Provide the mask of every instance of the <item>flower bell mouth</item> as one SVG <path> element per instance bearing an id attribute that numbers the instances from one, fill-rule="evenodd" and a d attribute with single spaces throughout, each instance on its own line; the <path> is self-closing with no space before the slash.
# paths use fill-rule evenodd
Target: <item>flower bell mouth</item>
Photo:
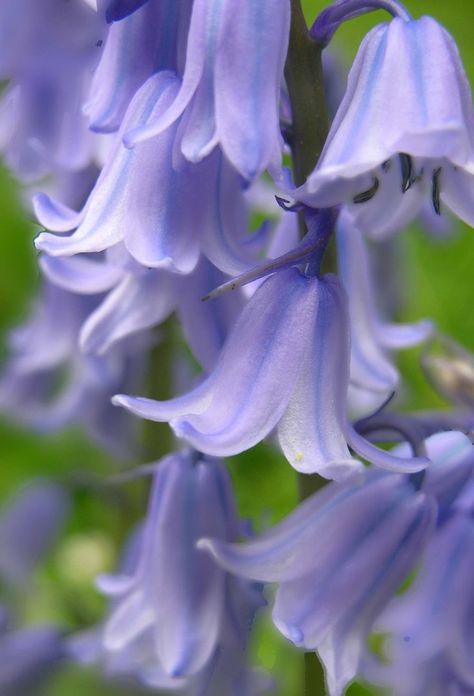
<path id="1" fill-rule="evenodd" d="M 421 166 L 417 172 L 415 171 L 414 158 L 406 153 L 399 153 L 398 160 L 400 171 L 400 185 L 401 193 L 405 194 L 414 186 L 422 183 L 425 177 L 425 166 Z M 383 181 L 383 176 L 391 170 L 394 160 L 388 159 L 382 163 L 380 167 L 381 171 L 378 176 L 373 175 L 373 183 L 369 188 L 355 195 L 352 199 L 352 204 L 357 205 L 363 204 L 372 200 L 376 195 L 380 188 Z M 434 212 L 439 216 L 441 215 L 441 175 L 443 167 L 439 166 L 432 169 L 431 182 L 431 201 Z"/>

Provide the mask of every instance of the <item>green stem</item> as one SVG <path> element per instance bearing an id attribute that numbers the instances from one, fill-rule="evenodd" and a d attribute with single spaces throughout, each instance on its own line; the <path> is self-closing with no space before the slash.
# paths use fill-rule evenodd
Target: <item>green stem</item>
<path id="1" fill-rule="evenodd" d="M 301 185 L 314 168 L 321 154 L 328 132 L 328 119 L 324 89 L 322 65 L 322 47 L 310 38 L 301 6 L 300 0 L 291 0 L 292 13 L 289 45 L 285 71 L 285 75 L 292 111 L 292 147 L 294 177 L 296 186 Z"/>
<path id="2" fill-rule="evenodd" d="M 313 41 L 309 35 L 300 0 L 291 0 L 291 24 L 289 45 L 285 71 L 285 76 L 291 105 L 292 115 L 291 147 L 292 153 L 294 181 L 297 186 L 303 184 L 318 162 L 328 133 L 328 120 L 324 87 L 322 64 L 322 46 Z M 304 657 L 305 691 L 306 696 L 317 696 L 325 694 L 324 675 L 322 667 L 314 653 L 306 653 Z M 326 483 L 319 475 L 299 475 L 300 498 L 305 499 Z M 332 239 L 331 248 L 325 252 L 324 269 L 329 271 L 328 264 L 333 270 L 336 264 Z M 304 220 L 301 215 L 300 224 L 302 235 L 306 232 Z"/>
<path id="3" fill-rule="evenodd" d="M 165 399 L 169 398 L 172 390 L 171 373 L 175 328 L 173 323 L 174 319 L 170 317 L 160 328 L 160 338 L 158 342 L 153 348 L 150 355 L 148 369 L 146 375 L 145 395 L 150 398 L 159 399 Z M 172 436 L 168 423 L 160 423 L 149 421 L 144 421 L 143 428 L 143 455 L 145 463 L 155 461 L 169 452 L 172 445 Z"/>

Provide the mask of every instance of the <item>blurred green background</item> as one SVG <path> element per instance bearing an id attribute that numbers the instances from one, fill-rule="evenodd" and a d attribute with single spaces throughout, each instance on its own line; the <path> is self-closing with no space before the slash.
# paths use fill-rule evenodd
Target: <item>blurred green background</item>
<path id="1" fill-rule="evenodd" d="M 37 436 L 15 428 L 3 420 L 0 424 L 0 500 L 5 500 L 22 482 L 38 475 L 67 476 L 82 481 L 76 488 L 74 511 L 66 532 L 47 563 L 38 571 L 34 591 L 21 603 L 20 614 L 28 621 L 56 620 L 68 630 L 83 627 L 98 621 L 104 608 L 104 600 L 94 591 L 92 581 L 97 572 L 112 569 L 127 526 L 124 522 L 124 509 L 134 520 L 143 508 L 144 495 L 139 484 L 124 492 L 101 487 L 99 478 L 115 471 L 114 462 L 77 432 L 71 431 L 54 436 Z M 398 261 L 403 282 L 403 319 L 433 318 L 442 330 L 474 351 L 474 313 L 471 308 L 474 297 L 474 233 L 456 222 L 453 234 L 443 239 L 433 240 L 414 227 L 402 234 Z M 0 174 L 0 222 L 2 238 L 0 261 L 0 356 L 5 357 L 5 337 L 8 331 L 26 316 L 39 279 L 32 241 L 36 229 L 21 205 L 22 192 L 9 174 L 2 170 Z M 297 499 L 296 477 L 290 467 L 264 445 L 230 462 L 242 513 L 257 522 L 277 520 L 294 507 Z M 304 693 L 302 679 L 302 657 L 271 629 L 268 618 L 259 621 L 254 650 L 259 663 L 274 673 L 280 685 L 279 696 L 297 696 Z M 471 83 L 474 77 L 474 2 L 470 0 L 409 0 L 406 4 L 415 17 L 428 12 L 446 26 L 456 39 Z M 133 693 L 103 684 L 93 672 L 65 665 L 47 686 L 46 696 L 103 696 Z M 401 357 L 401 367 L 407 379 L 407 403 L 412 407 L 431 407 L 441 403 L 419 372 L 417 351 L 409 351 Z M 342 64 L 348 67 L 362 38 L 369 28 L 386 17 L 381 11 L 345 24 L 337 33 L 334 43 Z M 303 4 L 310 22 L 324 5 L 318 0 L 305 0 Z M 352 686 L 349 694 L 369 693 L 359 686 Z"/>

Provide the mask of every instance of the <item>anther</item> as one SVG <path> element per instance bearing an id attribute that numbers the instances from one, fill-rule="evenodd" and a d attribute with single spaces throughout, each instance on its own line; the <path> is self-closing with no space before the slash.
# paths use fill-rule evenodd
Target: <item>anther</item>
<path id="1" fill-rule="evenodd" d="M 414 178 L 413 173 L 413 161 L 410 155 L 404 153 L 400 153 L 399 158 L 400 162 L 402 179 L 402 183 L 401 187 L 402 193 L 406 193 L 412 185 L 416 179 Z"/>
<path id="2" fill-rule="evenodd" d="M 440 167 L 433 171 L 432 182 L 432 197 L 433 207 L 437 215 L 441 215 L 440 194 L 440 181 L 441 167 Z"/>
<path id="3" fill-rule="evenodd" d="M 379 188 L 379 181 L 377 177 L 373 177 L 373 184 L 371 188 L 367 190 L 356 195 L 353 199 L 353 204 L 359 204 L 367 202 L 372 199 L 375 195 Z"/>

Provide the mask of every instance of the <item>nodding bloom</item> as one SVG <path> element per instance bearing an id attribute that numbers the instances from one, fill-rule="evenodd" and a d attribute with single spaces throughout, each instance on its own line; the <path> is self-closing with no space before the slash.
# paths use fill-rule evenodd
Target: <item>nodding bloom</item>
<path id="1" fill-rule="evenodd" d="M 210 551 L 224 568 L 241 576 L 259 581 L 279 583 L 273 614 L 274 623 L 288 639 L 307 650 L 317 649 L 326 669 L 327 685 L 331 696 L 340 696 L 358 671 L 368 635 L 376 619 L 420 557 L 434 529 L 437 511 L 437 495 L 444 496 L 451 480 L 445 472 L 459 469 L 466 478 L 466 465 L 471 473 L 474 461 L 473 448 L 467 437 L 460 433 L 446 433 L 427 439 L 426 447 L 433 464 L 426 477 L 426 488 L 411 477 L 386 473 L 375 469 L 369 470 L 361 483 L 331 483 L 303 503 L 282 522 L 259 537 L 242 544 L 228 544 L 220 540 L 204 539 L 199 542 L 199 547 Z"/>
<path id="2" fill-rule="evenodd" d="M 417 576 L 407 591 L 393 599 L 377 622 L 376 629 L 385 636 L 383 647 L 383 661 L 368 653 L 363 673 L 371 681 L 390 688 L 396 696 L 422 696 L 426 694 L 471 693 L 474 688 L 474 671 L 473 667 L 474 647 L 473 621 L 474 617 L 474 593 L 472 579 L 472 570 L 474 566 L 474 488 L 471 469 L 471 479 L 445 512 L 437 529 L 427 548 Z"/>
<path id="3" fill-rule="evenodd" d="M 417 345 L 429 338 L 433 331 L 432 321 L 424 320 L 411 324 L 397 324 L 384 321 L 377 306 L 377 295 L 366 241 L 354 223 L 349 211 L 343 209 L 338 217 L 336 229 L 339 275 L 348 297 L 351 332 L 350 401 L 353 411 L 362 410 L 364 415 L 377 409 L 397 390 L 399 382 L 399 373 L 390 358 L 389 352 Z"/>
<path id="4" fill-rule="evenodd" d="M 124 341 L 102 356 L 84 354 L 80 349 L 78 340 L 81 327 L 102 297 L 101 292 L 110 278 L 104 275 L 102 287 L 96 285 L 95 293 L 81 296 L 68 292 L 46 280 L 31 317 L 26 323 L 15 330 L 10 337 L 10 355 L 5 364 L 0 381 L 0 409 L 4 415 L 20 424 L 42 432 L 53 432 L 74 424 L 81 424 L 93 438 L 122 458 L 135 439 L 132 421 L 122 421 L 119 428 L 109 399 L 119 385 L 136 384 L 142 374 L 144 348 L 149 344 L 140 337 L 133 341 Z"/>
<path id="5" fill-rule="evenodd" d="M 131 574 L 103 577 L 99 581 L 101 589 L 114 597 L 114 606 L 104 628 L 103 643 L 106 650 L 115 653 L 132 648 L 136 640 L 145 640 L 154 659 L 155 672 L 150 666 L 140 674 L 150 683 L 163 674 L 174 678 L 191 677 L 210 667 L 212 660 L 238 639 L 240 653 L 244 650 L 250 618 L 256 606 L 255 599 L 256 588 L 249 583 L 236 582 L 210 558 L 196 550 L 196 542 L 203 535 L 215 536 L 227 541 L 236 540 L 240 531 L 228 475 L 222 464 L 190 450 L 165 457 L 157 466 L 149 508 L 137 561 Z"/>
<path id="6" fill-rule="evenodd" d="M 165 71 L 151 77 L 138 91 L 131 102 L 102 171 L 83 209 L 78 213 L 40 193 L 35 200 L 35 211 L 39 221 L 49 232 L 43 232 L 36 239 L 36 247 L 53 256 L 64 256 L 105 250 L 123 241 L 129 253 L 141 264 L 150 268 L 164 268 L 180 273 L 190 273 L 195 267 L 202 251 L 220 270 L 234 275 L 249 267 L 249 260 L 245 258 L 244 241 L 247 236 L 247 212 L 240 179 L 218 149 L 198 165 L 191 164 L 173 150 L 178 126 L 177 122 L 158 136 L 128 151 L 122 144 L 122 133 L 152 112 L 160 113 L 172 104 L 180 86 L 175 74 Z M 50 233 L 72 231 L 70 235 Z"/>
<path id="7" fill-rule="evenodd" d="M 224 276 L 203 256 L 193 272 L 185 276 L 174 274 L 162 269 L 147 269 L 133 260 L 122 245 L 117 245 L 101 256 L 92 254 L 67 257 L 41 257 L 40 265 L 47 278 L 57 286 L 70 293 L 83 294 L 107 291 L 103 298 L 85 319 L 80 329 L 78 340 L 80 349 L 90 355 L 102 355 L 131 335 L 143 332 L 160 324 L 176 309 L 193 355 L 207 371 L 214 366 L 223 343 L 243 304 L 243 298 L 240 292 L 228 293 L 214 302 L 202 303 L 201 298 L 224 280 Z"/>
<path id="8" fill-rule="evenodd" d="M 351 456 L 347 442 L 363 456 L 384 467 L 407 472 L 423 469 L 429 461 L 423 457 L 401 460 L 374 447 L 347 423 L 346 407 L 349 372 L 349 326 L 345 294 L 335 276 L 307 277 L 294 267 L 268 277 L 247 303 L 229 334 L 213 371 L 192 392 L 162 403 L 149 399 L 119 395 L 112 401 L 144 418 L 159 421 L 169 421 L 176 434 L 201 451 L 217 456 L 236 454 L 256 445 L 278 425 L 278 439 L 285 455 L 294 468 L 305 473 L 317 472 L 326 477 L 338 479 L 361 470 L 362 464 Z"/>
<path id="9" fill-rule="evenodd" d="M 165 111 L 152 113 L 146 123 L 130 130 L 125 141 L 131 145 L 162 132 L 180 117 L 184 116 L 180 137 L 181 151 L 188 160 L 195 162 L 202 160 L 219 144 L 229 161 L 244 178 L 252 180 L 271 164 L 279 167 L 283 144 L 279 124 L 279 99 L 290 26 L 290 4 L 288 0 L 242 0 L 236 13 L 234 0 L 194 0 L 189 30 L 185 64 L 181 86 L 175 98 Z"/>
<path id="10" fill-rule="evenodd" d="M 34 570 L 38 563 L 48 552 L 64 526 L 69 509 L 69 498 L 66 490 L 54 482 L 45 480 L 37 480 L 16 493 L 0 512 L 0 576 L 13 588 L 23 587 L 30 581 Z"/>
<path id="11" fill-rule="evenodd" d="M 48 0 L 38 3 L 21 0 L 17 2 L 6 0 L 0 14 L 1 40 L 4 32 L 9 35 L 0 50 L 0 75 L 10 81 L 0 100 L 0 148 L 10 168 L 23 180 L 30 181 L 60 169 L 64 171 L 78 171 L 89 164 L 93 155 L 91 135 L 88 131 L 86 118 L 82 112 L 82 106 L 89 83 L 89 73 L 95 60 L 97 50 L 96 45 L 102 34 L 102 28 L 95 13 L 83 3 Z M 5 20 L 4 11 L 9 15 Z"/>
<path id="12" fill-rule="evenodd" d="M 433 18 L 425 16 L 417 20 L 408 20 L 398 17 L 373 29 L 361 44 L 349 77 L 347 91 L 334 120 L 320 160 L 296 196 L 310 205 L 318 207 L 347 203 L 359 228 L 379 238 L 400 229 L 416 216 L 426 200 L 430 200 L 435 213 L 439 213 L 444 204 L 468 224 L 474 224 L 474 201 L 472 190 L 474 167 L 474 116 L 470 89 L 454 39 Z"/>
<path id="13" fill-rule="evenodd" d="M 2 662 L 0 668 L 0 690 L 3 696 L 33 696 L 38 693 L 52 670 L 60 664 L 66 657 L 63 638 L 58 630 L 51 626 L 34 626 L 18 629 L 9 629 L 3 626 L 0 630 L 0 649 L 2 656 Z"/>
<path id="14" fill-rule="evenodd" d="M 137 90 L 154 73 L 164 70 L 178 72 L 184 50 L 191 6 L 191 0 L 149 0 L 135 12 L 121 21 L 114 23 L 109 29 L 100 61 L 95 71 L 84 111 L 88 115 L 93 131 L 109 132 L 118 130 L 129 103 Z"/>

